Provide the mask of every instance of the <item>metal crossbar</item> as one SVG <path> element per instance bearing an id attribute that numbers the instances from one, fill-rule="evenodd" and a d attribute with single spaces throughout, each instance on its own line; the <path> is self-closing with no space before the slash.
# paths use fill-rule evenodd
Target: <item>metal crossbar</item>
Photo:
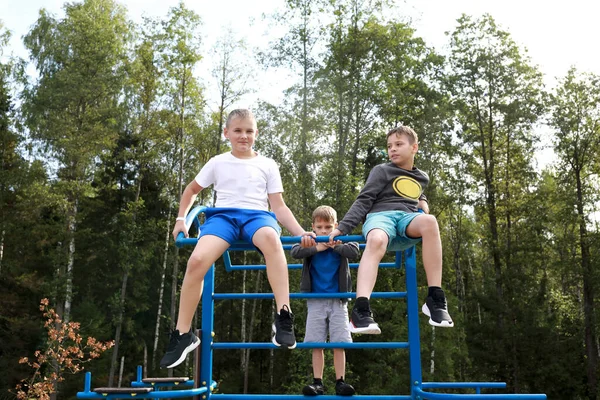
<path id="1" fill-rule="evenodd" d="M 421 400 L 425 399 L 440 400 L 466 400 L 493 399 L 518 400 L 522 399 L 539 400 L 546 399 L 546 394 L 482 394 L 481 389 L 505 389 L 507 384 L 500 382 L 423 382 L 420 356 L 419 307 L 417 296 L 416 250 L 414 246 L 402 252 L 396 252 L 396 261 L 392 263 L 381 263 L 380 267 L 401 269 L 404 260 L 406 283 L 406 292 L 374 293 L 371 297 L 388 298 L 403 298 L 407 300 L 408 342 L 309 343 L 297 343 L 297 349 L 324 348 L 378 348 L 389 349 L 400 348 L 408 350 L 411 382 L 411 393 L 407 395 L 356 395 L 352 398 L 383 400 Z M 146 398 L 189 397 L 202 395 L 202 399 L 227 400 L 256 400 L 260 399 L 277 400 L 305 399 L 307 397 L 298 395 L 234 394 L 213 394 L 216 384 L 212 379 L 213 365 L 213 350 L 228 349 L 272 349 L 277 347 L 270 342 L 260 343 L 234 342 L 230 343 L 214 342 L 214 302 L 219 300 L 260 299 L 273 299 L 273 293 L 214 293 L 215 285 L 214 263 L 205 276 L 202 298 L 200 369 L 198 385 L 202 386 L 194 389 L 155 391 L 145 394 L 133 394 L 129 397 L 110 394 L 104 396 L 90 390 L 91 384 L 91 374 L 86 373 L 85 391 L 77 394 L 78 398 Z M 266 265 L 232 265 L 229 251 L 257 250 L 250 243 L 236 242 L 223 254 L 226 271 L 266 269 Z M 355 293 L 291 293 L 290 298 L 355 298 Z M 186 217 L 186 227 L 188 231 L 192 225 L 201 226 L 201 216 L 208 208 L 204 206 L 197 206 Z M 176 242 L 176 246 L 196 245 L 198 238 L 185 238 L 181 232 Z M 194 381 L 176 382 L 161 382 L 151 383 L 155 388 L 173 385 L 194 386 Z M 280 237 L 284 250 L 289 250 L 293 243 L 300 243 L 300 237 Z M 440 393 L 433 390 L 466 389 L 475 390 L 475 394 L 449 393 Z M 138 380 L 132 383 L 132 387 L 147 387 L 150 383 L 142 381 L 141 367 L 138 367 Z M 355 235 L 337 237 L 344 242 L 353 241 L 364 242 L 364 237 Z M 338 396 L 320 395 L 319 399 L 324 400 L 341 398 Z M 330 239 L 325 236 L 318 236 L 316 242 L 325 242 Z M 291 269 L 300 269 L 302 264 L 290 264 Z M 351 264 L 355 269 L 359 264 Z"/>

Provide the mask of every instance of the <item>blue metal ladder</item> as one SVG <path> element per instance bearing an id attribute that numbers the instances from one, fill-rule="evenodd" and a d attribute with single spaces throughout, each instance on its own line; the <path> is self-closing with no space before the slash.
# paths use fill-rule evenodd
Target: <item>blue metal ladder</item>
<path id="1" fill-rule="evenodd" d="M 402 252 L 396 252 L 396 261 L 392 263 L 380 263 L 381 268 L 401 268 L 403 258 L 406 271 L 406 292 L 374 292 L 371 298 L 406 298 L 408 314 L 408 342 L 317 343 L 297 343 L 297 349 L 327 348 L 342 348 L 346 349 L 367 348 L 408 349 L 411 384 L 411 393 L 404 395 L 355 395 L 351 398 L 384 400 L 425 399 L 469 400 L 486 399 L 504 399 L 508 400 L 527 399 L 546 399 L 546 394 L 482 394 L 481 389 L 504 389 L 507 383 L 499 382 L 423 382 L 421 364 L 419 322 L 419 307 L 417 293 L 416 250 L 412 247 Z M 234 342 L 214 342 L 214 306 L 216 300 L 235 299 L 273 299 L 273 293 L 214 293 L 215 265 L 205 275 L 202 299 L 200 362 L 198 384 L 199 388 L 187 390 L 167 390 L 136 394 L 130 396 L 111 394 L 101 395 L 90 390 L 91 375 L 86 374 L 86 390 L 77 394 L 77 398 L 155 398 L 199 396 L 203 399 L 226 400 L 255 400 L 259 399 L 280 400 L 305 399 L 304 395 L 229 394 L 212 393 L 217 388 L 212 376 L 213 368 L 213 349 L 277 349 L 271 342 L 252 343 Z M 226 271 L 267 269 L 265 265 L 232 265 L 229 251 L 244 250 L 255 250 L 249 243 L 236 242 L 223 255 Z M 318 298 L 354 298 L 356 293 L 291 293 L 290 298 L 295 299 Z M 186 227 L 201 226 L 200 216 L 208 209 L 204 206 L 197 206 L 186 216 Z M 446 393 L 434 392 L 435 389 L 474 389 L 476 394 Z M 280 237 L 285 250 L 289 250 L 294 243 L 299 243 L 301 237 Z M 197 244 L 197 238 L 185 238 L 181 233 L 176 242 L 176 246 L 193 245 Z M 141 380 L 141 367 L 138 367 L 138 380 L 132 383 L 132 387 L 150 387 Z M 343 236 L 340 240 L 364 242 L 364 236 Z M 340 399 L 344 396 L 320 395 L 319 399 Z M 300 269 L 302 264 L 290 264 L 289 269 Z M 327 236 L 319 236 L 317 242 L 329 241 Z M 194 381 L 188 381 L 184 385 L 193 385 Z M 355 268 L 358 264 L 349 264 Z"/>

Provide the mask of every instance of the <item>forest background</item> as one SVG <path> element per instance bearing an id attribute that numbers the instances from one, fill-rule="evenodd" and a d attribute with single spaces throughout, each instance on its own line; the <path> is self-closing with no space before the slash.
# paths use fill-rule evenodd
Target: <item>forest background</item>
<path id="1" fill-rule="evenodd" d="M 600 238 L 598 223 L 600 152 L 600 76 L 572 68 L 551 87 L 544 84 L 543 70 L 491 15 L 460 17 L 449 34 L 444 54 L 423 40 L 393 2 L 346 0 L 288 0 L 277 13 L 267 16 L 272 35 L 265 47 L 253 49 L 227 29 L 211 50 L 203 50 L 202 17 L 182 2 L 163 16 L 131 21 L 123 4 L 109 0 L 65 3 L 61 17 L 43 10 L 22 39 L 29 58 L 1 57 L 0 79 L 0 398 L 14 398 L 10 391 L 32 371 L 18 360 L 48 345 L 38 301 L 46 296 L 65 321 L 79 321 L 82 334 L 116 342 L 111 350 L 86 367 L 94 373 L 95 385 L 126 383 L 133 379 L 136 365 L 145 365 L 150 377 L 166 373 L 156 368 L 175 318 L 179 286 L 191 248 L 175 249 L 170 236 L 182 188 L 210 157 L 228 150 L 222 135 L 224 117 L 240 99 L 261 87 L 255 68 L 267 71 L 284 67 L 293 73 L 278 102 L 259 100 L 253 106 L 260 129 L 256 149 L 279 162 L 285 189 L 284 198 L 303 226 L 309 227 L 312 208 L 327 203 L 344 215 L 374 165 L 385 162 L 385 131 L 401 123 L 418 131 L 421 145 L 416 164 L 433 179 L 427 193 L 432 213 L 439 219 L 444 249 L 444 282 L 456 328 L 436 331 L 421 318 L 422 357 L 425 381 L 507 381 L 509 393 L 546 393 L 550 399 L 597 399 L 600 352 L 596 295 L 599 286 Z M 214 374 L 222 392 L 298 393 L 311 376 L 310 351 L 250 351 L 216 352 Z M 408 394 L 410 386 L 406 351 L 348 350 L 347 379 L 363 394 Z M 273 309 L 270 301 L 222 302 L 216 305 L 215 334 L 224 341 L 268 341 Z M 374 305 L 383 336 L 356 340 L 405 340 L 405 303 L 375 300 Z M 219 260 L 216 286 L 222 292 L 269 291 L 263 272 L 225 273 Z M 383 270 L 376 291 L 402 290 L 403 272 Z M 57 398 L 71 398 L 83 387 L 81 374 L 62 382 Z M 198 77 L 197 69 L 202 59 L 213 60 L 209 82 Z M 546 142 L 554 160 L 541 168 L 535 159 Z M 303 338 L 304 303 L 296 300 L 297 336 Z M 0 26 L 0 55 L 8 47 L 11 27 Z M 235 262 L 262 263 L 256 253 L 239 253 Z M 211 205 L 213 194 L 204 190 L 198 203 Z M 425 295 L 425 278 L 419 268 L 420 299 Z M 332 361 L 328 359 L 325 381 L 333 381 Z M 178 367 L 175 375 L 189 375 L 190 363 Z M 299 288 L 299 274 L 291 271 L 291 288 Z M 218 95 L 207 96 L 207 87 L 216 88 Z"/>

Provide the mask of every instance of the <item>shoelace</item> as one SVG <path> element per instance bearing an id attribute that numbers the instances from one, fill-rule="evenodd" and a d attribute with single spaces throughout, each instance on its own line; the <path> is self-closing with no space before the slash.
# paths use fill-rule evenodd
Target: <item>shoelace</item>
<path id="1" fill-rule="evenodd" d="M 370 309 L 370 308 L 363 309 L 357 308 L 357 311 L 359 315 L 363 318 L 366 317 L 373 318 L 373 313 Z"/>
<path id="2" fill-rule="evenodd" d="M 438 309 L 446 309 L 446 300 L 444 297 L 432 296 L 433 303 L 435 308 Z"/>
<path id="3" fill-rule="evenodd" d="M 279 324 L 281 329 L 285 331 L 291 331 L 293 328 L 293 324 L 294 318 L 292 314 L 288 312 L 287 306 L 284 306 L 283 312 L 280 312 L 279 319 Z"/>
<path id="4" fill-rule="evenodd" d="M 175 349 L 177 346 L 179 342 L 180 338 L 179 332 L 177 331 L 172 331 L 170 334 L 170 338 L 168 348 L 167 346 L 167 351 L 171 351 Z"/>

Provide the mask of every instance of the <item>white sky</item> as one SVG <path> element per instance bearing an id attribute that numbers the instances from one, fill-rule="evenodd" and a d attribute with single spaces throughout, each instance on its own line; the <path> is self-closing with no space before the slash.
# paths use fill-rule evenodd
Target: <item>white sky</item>
<path id="1" fill-rule="evenodd" d="M 456 19 L 463 13 L 477 17 L 486 12 L 491 14 L 502 28 L 510 32 L 514 40 L 521 46 L 527 48 L 532 59 L 546 76 L 546 84 L 554 86 L 557 77 L 563 77 L 572 64 L 580 70 L 600 74 L 600 53 L 597 49 L 600 36 L 600 24 L 597 20 L 600 15 L 600 0 L 571 0 L 567 2 L 532 0 L 406 0 L 405 2 L 397 1 L 401 13 L 411 18 L 419 36 L 423 37 L 428 44 L 442 51 L 447 42 L 444 32 L 453 30 L 456 25 Z M 236 0 L 209 1 L 205 0 L 187 0 L 185 5 L 202 16 L 205 50 L 206 52 L 226 26 L 245 36 L 250 45 L 258 46 L 266 42 L 264 34 L 267 29 L 260 16 L 282 6 L 285 0 L 262 0 L 258 1 Z M 64 0 L 0 0 L 0 19 L 13 35 L 10 48 L 5 53 L 13 52 L 22 57 L 28 56 L 21 43 L 21 38 L 35 22 L 41 6 L 61 17 Z M 178 5 L 178 0 L 120 0 L 121 4 L 125 5 L 132 19 L 139 22 L 141 15 L 165 17 L 169 8 Z"/>
<path id="2" fill-rule="evenodd" d="M 600 74 L 600 54 L 597 42 L 600 37 L 600 23 L 596 22 L 600 14 L 600 0 L 571 0 L 567 2 L 530 0 L 396 0 L 400 14 L 410 19 L 419 36 L 423 37 L 427 44 L 443 52 L 448 41 L 445 32 L 454 30 L 456 19 L 463 13 L 476 17 L 486 13 L 491 14 L 502 29 L 507 30 L 518 45 L 527 49 L 532 60 L 545 75 L 545 81 L 548 87 L 555 86 L 557 77 L 563 77 L 572 65 L 579 70 Z M 219 1 L 197 0 L 186 0 L 185 4 L 201 16 L 203 21 L 204 54 L 208 54 L 210 48 L 226 27 L 245 38 L 249 46 L 263 47 L 268 40 L 265 35 L 269 28 L 261 16 L 283 6 L 285 0 L 223 0 Z M 61 17 L 64 0 L 0 0 L 0 19 L 13 35 L 9 49 L 5 49 L 5 55 L 13 54 L 26 58 L 27 54 L 22 44 L 21 38 L 37 20 L 39 9 L 43 7 Z M 256 75 L 260 91 L 237 102 L 235 107 L 252 107 L 257 97 L 277 104 L 282 97 L 282 91 L 290 85 L 290 78 L 283 73 L 271 70 L 267 73 L 256 71 Z M 165 18 L 170 7 L 176 6 L 179 0 L 120 0 L 134 21 L 139 22 L 142 15 Z M 206 84 L 210 79 L 210 60 L 207 56 L 200 68 Z M 551 157 L 551 150 L 539 154 L 540 164 L 544 165 Z M 214 89 L 208 86 L 206 94 L 209 100 L 217 96 Z"/>

